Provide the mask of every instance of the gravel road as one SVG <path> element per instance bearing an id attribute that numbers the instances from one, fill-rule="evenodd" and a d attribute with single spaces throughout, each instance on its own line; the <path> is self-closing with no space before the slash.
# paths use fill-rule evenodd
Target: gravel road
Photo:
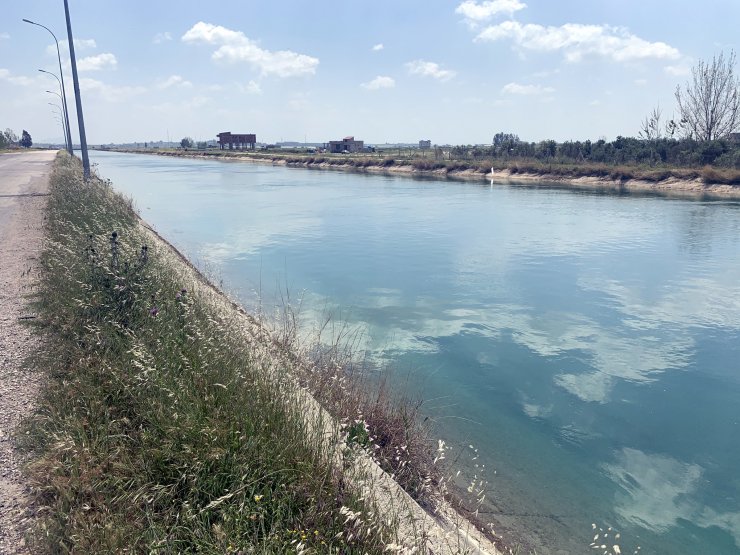
<path id="1" fill-rule="evenodd" d="M 42 244 L 42 226 L 45 210 L 49 175 L 56 152 L 46 151 L 33 151 L 0 155 L 0 555 L 28 553 L 23 537 L 25 528 L 32 513 L 27 506 L 27 489 L 20 471 L 21 461 L 16 451 L 13 434 L 20 420 L 32 411 L 39 386 L 39 377 L 24 367 L 24 361 L 37 345 L 37 341 L 24 322 L 33 317 L 27 305 L 29 296 L 33 293 L 38 273 L 37 260 Z"/>

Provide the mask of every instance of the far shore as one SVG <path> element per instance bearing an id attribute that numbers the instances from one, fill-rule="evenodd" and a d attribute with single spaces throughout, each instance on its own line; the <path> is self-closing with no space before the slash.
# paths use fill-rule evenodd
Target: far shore
<path id="1" fill-rule="evenodd" d="M 635 178 L 616 178 L 597 174 L 589 175 L 589 167 L 578 168 L 577 175 L 565 175 L 558 173 L 524 171 L 515 167 L 482 169 L 472 163 L 466 167 L 464 163 L 454 168 L 420 169 L 407 160 L 398 160 L 390 164 L 381 158 L 368 159 L 342 158 L 307 155 L 217 151 L 131 149 L 98 149 L 104 152 L 143 154 L 200 159 L 204 158 L 228 161 L 237 161 L 311 169 L 346 171 L 387 175 L 403 175 L 412 177 L 484 182 L 495 184 L 514 184 L 624 193 L 651 194 L 661 196 L 706 199 L 740 200 L 740 185 L 708 182 L 697 174 L 700 170 L 683 170 L 686 176 L 669 175 L 664 178 L 654 180 Z"/>

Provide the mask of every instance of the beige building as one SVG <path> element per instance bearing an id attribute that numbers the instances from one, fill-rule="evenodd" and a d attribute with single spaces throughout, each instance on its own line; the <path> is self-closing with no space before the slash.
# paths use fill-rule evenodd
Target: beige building
<path id="1" fill-rule="evenodd" d="M 328 144 L 328 151 L 331 153 L 342 153 L 347 152 L 349 153 L 362 152 L 364 147 L 364 141 L 356 141 L 353 136 L 343 138 L 341 141 L 330 141 Z"/>

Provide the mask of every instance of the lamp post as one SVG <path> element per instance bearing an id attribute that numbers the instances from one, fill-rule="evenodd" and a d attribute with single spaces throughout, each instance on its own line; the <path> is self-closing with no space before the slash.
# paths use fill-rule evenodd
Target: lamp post
<path id="1" fill-rule="evenodd" d="M 78 120 L 80 140 L 80 147 L 82 156 L 84 180 L 90 179 L 90 167 L 82 107 L 74 47 L 74 43 L 68 4 L 68 0 L 64 0 L 65 13 L 70 53 L 70 61 L 72 70 Z"/>
<path id="2" fill-rule="evenodd" d="M 64 113 L 60 107 L 60 114 L 63 120 L 63 126 L 67 125 L 64 129 L 68 128 L 68 124 L 64 117 Z M 69 151 L 71 150 L 70 146 L 68 142 L 66 133 L 64 134 L 65 140 L 65 148 Z M 46 92 L 55 95 L 59 97 L 63 105 L 63 100 L 62 96 L 55 92 L 47 90 Z M 53 106 L 58 107 L 58 105 L 53 103 L 48 103 Z"/>
<path id="3" fill-rule="evenodd" d="M 62 93 L 62 103 L 64 110 L 64 117 L 66 124 L 66 135 L 67 149 L 70 155 L 73 155 L 72 146 L 72 141 L 69 123 L 69 119 L 66 98 L 66 94 L 64 88 L 64 84 L 62 67 L 59 46 L 58 41 L 54 33 L 50 29 L 43 25 L 24 18 L 23 21 L 27 23 L 41 27 L 45 29 L 51 34 L 55 41 L 58 57 L 59 68 L 61 79 L 60 85 Z"/>
<path id="4" fill-rule="evenodd" d="M 58 114 L 60 118 L 60 122 L 62 126 L 63 135 L 65 138 L 64 140 L 65 144 L 65 149 L 69 148 L 66 140 L 64 114 L 61 106 L 57 104 L 52 102 L 47 103 L 54 108 L 58 109 Z M 57 113 L 53 112 L 56 117 Z"/>
<path id="5" fill-rule="evenodd" d="M 67 149 L 71 156 L 73 153 L 72 151 L 71 134 L 69 131 L 69 124 L 68 119 L 65 118 L 66 122 L 66 128 L 67 132 L 65 136 L 66 138 Z M 53 76 L 57 81 L 60 87 L 62 93 L 64 93 L 63 85 L 61 79 L 57 75 L 51 72 L 41 69 L 37 71 Z M 65 106 L 63 94 L 54 93 L 62 99 L 63 106 Z M 64 116 L 66 113 L 66 109 L 63 114 Z M 52 92 L 51 90 L 46 92 Z"/>
<path id="6" fill-rule="evenodd" d="M 65 148 L 67 148 L 66 135 L 64 135 L 65 130 L 64 115 L 61 106 L 55 103 L 49 102 L 48 104 L 53 107 L 58 109 L 59 111 L 58 113 L 59 117 L 57 117 L 57 112 L 53 112 L 55 117 L 60 123 L 62 127 L 63 134 L 65 137 Z"/>

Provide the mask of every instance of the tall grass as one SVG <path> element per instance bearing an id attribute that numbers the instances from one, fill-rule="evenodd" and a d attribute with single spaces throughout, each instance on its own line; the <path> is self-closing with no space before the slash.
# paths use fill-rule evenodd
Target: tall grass
<path id="1" fill-rule="evenodd" d="M 304 390 L 296 383 L 287 358 L 275 356 L 275 348 L 256 324 L 224 315 L 203 285 L 186 278 L 142 230 L 132 208 L 99 179 L 83 182 L 77 160 L 60 154 L 52 178 L 39 308 L 47 348 L 36 364 L 50 377 L 37 414 L 26 424 L 25 445 L 34 457 L 29 469 L 39 517 L 31 542 L 35 553 L 189 553 L 380 553 L 423 544 L 423 537 L 397 537 L 397 515 L 383 513 L 359 488 L 348 463 L 356 455 L 346 432 L 341 434 L 306 404 Z"/>

